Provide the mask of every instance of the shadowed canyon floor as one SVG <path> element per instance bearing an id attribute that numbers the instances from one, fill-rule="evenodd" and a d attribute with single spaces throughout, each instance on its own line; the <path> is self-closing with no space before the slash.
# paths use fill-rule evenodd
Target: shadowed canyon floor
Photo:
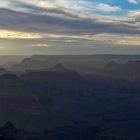
<path id="1" fill-rule="evenodd" d="M 96 61 L 96 63 L 92 64 L 92 67 L 85 63 L 74 62 L 74 58 L 65 60 L 65 64 L 60 63 L 57 58 L 60 56 L 53 56 L 52 61 L 50 56 L 30 56 L 30 58 L 26 58 L 22 61 L 9 66 L 3 67 L 0 70 L 0 122 L 1 126 L 6 123 L 0 130 L 0 133 L 3 139 L 21 139 L 25 140 L 30 139 L 44 140 L 42 139 L 55 140 L 61 139 L 62 140 L 78 140 L 76 139 L 85 140 L 126 140 L 130 139 L 135 140 L 140 138 L 139 132 L 140 128 L 140 79 L 139 75 L 140 71 L 140 65 L 139 56 L 129 56 L 122 56 L 121 60 L 116 56 L 115 58 L 107 56 L 98 56 L 102 65 L 95 68 L 96 64 L 98 61 L 89 56 L 90 61 Z M 105 64 L 104 57 L 108 59 Z M 74 69 L 74 65 L 76 65 L 78 69 Z M 75 56 L 77 61 L 77 57 L 83 57 L 81 56 Z M 37 68 L 38 62 L 40 66 Z M 82 67 L 86 68 L 82 71 Z M 49 58 L 49 60 L 45 60 Z M 73 64 L 73 66 L 69 64 Z"/>

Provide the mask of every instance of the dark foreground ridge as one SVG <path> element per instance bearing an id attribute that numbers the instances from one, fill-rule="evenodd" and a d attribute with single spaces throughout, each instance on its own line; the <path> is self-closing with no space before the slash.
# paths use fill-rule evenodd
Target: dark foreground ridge
<path id="1" fill-rule="evenodd" d="M 30 132 L 23 129 L 17 129 L 12 122 L 6 122 L 3 127 L 0 127 L 0 140 L 35 140 L 60 140 L 58 139 L 65 140 L 127 140 L 127 139 L 119 137 L 111 136 L 100 136 L 100 133 L 105 130 L 102 130 L 101 128 L 90 126 L 77 126 L 79 125 L 72 126 L 58 127 L 50 131 L 38 132 Z"/>

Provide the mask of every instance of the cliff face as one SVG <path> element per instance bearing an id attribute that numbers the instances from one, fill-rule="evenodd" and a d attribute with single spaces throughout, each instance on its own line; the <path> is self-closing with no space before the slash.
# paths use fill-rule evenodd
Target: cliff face
<path id="1" fill-rule="evenodd" d="M 27 58 L 23 59 L 20 63 L 14 64 L 9 68 L 9 69 L 13 71 L 18 71 L 33 70 L 46 69 L 53 66 L 57 64 L 57 61 L 55 60 L 45 60 L 43 61 L 31 58 Z"/>
<path id="2" fill-rule="evenodd" d="M 140 74 L 140 66 L 139 62 L 133 62 L 129 61 L 128 63 L 122 64 L 117 63 L 112 61 L 113 62 L 108 63 L 104 68 L 99 71 L 99 75 L 100 74 L 116 78 L 123 79 L 127 80 L 140 79 L 139 72 Z"/>
<path id="3" fill-rule="evenodd" d="M 23 89 L 25 89 L 23 82 L 19 79 L 21 78 L 19 78 L 15 75 L 11 74 L 5 74 L 1 76 L 0 77 L 0 92 L 18 92 L 16 91 L 20 92 L 18 91 L 23 91 Z"/>
<path id="4" fill-rule="evenodd" d="M 12 106 L 16 105 L 17 104 L 24 106 L 29 105 L 33 105 L 34 103 L 34 106 L 37 102 L 36 98 L 35 98 L 33 93 L 28 89 L 27 88 L 25 85 L 25 84 L 20 78 L 15 75 L 10 74 L 7 74 L 0 76 L 0 102 L 1 100 L 0 104 L 5 103 L 3 102 L 10 104 L 10 102 Z"/>
<path id="5" fill-rule="evenodd" d="M 32 93 L 29 89 L 27 89 L 23 81 L 18 77 L 15 75 L 8 74 L 0 76 L 0 112 L 2 112 L 0 116 L 0 123 L 5 121 L 10 120 L 17 123 L 18 124 L 20 124 L 20 121 L 24 122 L 24 118 L 25 119 L 33 115 L 34 115 L 35 112 L 38 113 L 38 108 L 42 108 L 37 98 L 36 99 L 36 95 Z"/>
<path id="6" fill-rule="evenodd" d="M 37 88 L 41 91 L 42 90 L 46 91 L 50 89 L 59 90 L 74 90 L 87 88 L 87 83 L 86 79 L 85 79 L 76 72 L 75 71 L 64 68 L 61 64 L 59 64 L 55 66 L 46 70 L 35 71 L 29 72 L 25 74 L 21 75 L 21 79 L 31 87 L 34 89 Z"/>

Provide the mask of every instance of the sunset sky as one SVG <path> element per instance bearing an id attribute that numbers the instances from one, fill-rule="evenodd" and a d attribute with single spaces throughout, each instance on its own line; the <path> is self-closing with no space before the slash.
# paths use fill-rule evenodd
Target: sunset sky
<path id="1" fill-rule="evenodd" d="M 0 3 L 0 54 L 140 54 L 140 0 L 1 0 Z"/>

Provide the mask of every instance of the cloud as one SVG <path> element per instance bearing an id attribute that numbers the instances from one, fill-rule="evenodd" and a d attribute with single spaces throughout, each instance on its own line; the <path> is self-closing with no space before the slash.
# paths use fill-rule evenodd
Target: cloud
<path id="1" fill-rule="evenodd" d="M 38 44 L 34 44 L 31 46 L 38 47 L 48 47 L 49 46 L 48 43 L 36 43 Z"/>
<path id="2" fill-rule="evenodd" d="M 140 34 L 140 14 L 139 10 L 133 10 L 126 13 L 121 12 L 124 10 L 120 7 L 122 6 L 111 5 L 104 3 L 99 3 L 93 2 L 86 0 L 55 0 L 5 0 L 0 3 L 0 29 L 7 30 L 2 32 L 0 36 L 4 38 L 33 38 L 59 38 L 57 39 L 67 38 L 67 40 L 76 39 L 81 39 L 94 40 L 96 35 L 103 34 L 107 35 L 108 34 L 115 34 L 121 37 L 124 35 L 131 34 L 133 35 Z M 8 31 L 12 29 L 14 31 Z"/>
<path id="3" fill-rule="evenodd" d="M 137 4 L 140 2 L 140 0 L 128 0 L 130 3 Z"/>
<path id="4" fill-rule="evenodd" d="M 102 3 L 98 3 L 100 4 L 95 5 L 95 8 L 101 11 L 108 12 L 114 12 L 121 11 L 122 10 L 120 6 L 111 6 L 107 4 Z"/>
<path id="5" fill-rule="evenodd" d="M 126 33 L 139 34 L 140 32 L 139 26 L 137 22 L 133 20 L 133 18 L 127 15 L 126 17 L 122 16 L 123 17 L 115 17 L 117 16 L 112 17 L 91 13 L 84 13 L 76 14 L 78 13 L 73 11 L 69 13 L 66 11 L 55 9 L 45 9 L 45 13 L 43 9 L 39 9 L 33 6 L 32 9 L 42 11 L 42 14 L 26 13 L 27 12 L 15 11 L 11 10 L 2 8 L 0 10 L 0 28 L 5 29 L 11 29 L 20 31 L 31 32 L 57 34 L 75 34 L 73 35 L 80 34 L 95 34 L 103 32 L 114 33 Z"/>
<path id="6" fill-rule="evenodd" d="M 43 37 L 39 34 L 37 33 L 32 33 L 22 32 L 14 31 L 4 30 L 0 30 L 0 39 L 38 39 Z"/>

